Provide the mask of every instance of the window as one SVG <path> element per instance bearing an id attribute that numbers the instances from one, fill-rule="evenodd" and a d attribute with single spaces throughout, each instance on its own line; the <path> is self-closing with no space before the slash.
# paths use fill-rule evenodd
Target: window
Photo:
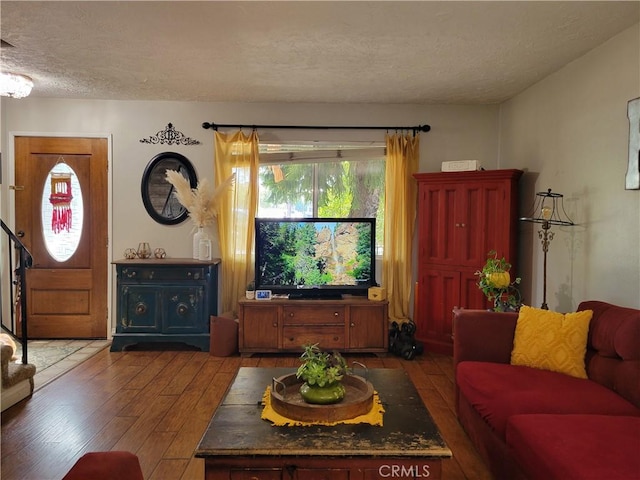
<path id="1" fill-rule="evenodd" d="M 41 203 L 41 212 L 43 235 L 46 248 L 51 257 L 58 262 L 64 262 L 70 259 L 76 251 L 80 243 L 84 218 L 82 195 L 82 191 L 75 171 L 64 162 L 59 162 L 51 170 L 48 175 L 43 187 Z"/>
<path id="2" fill-rule="evenodd" d="M 383 241 L 385 186 L 385 145 L 369 145 L 351 144 L 331 145 L 314 143 L 310 144 L 260 144 L 260 185 L 259 204 L 257 216 L 265 218 L 330 217 L 355 217 L 376 218 L 376 237 L 377 253 L 381 254 Z"/>

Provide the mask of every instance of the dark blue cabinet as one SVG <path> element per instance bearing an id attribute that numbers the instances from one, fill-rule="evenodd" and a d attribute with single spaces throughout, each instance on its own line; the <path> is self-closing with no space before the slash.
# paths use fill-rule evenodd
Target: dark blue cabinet
<path id="1" fill-rule="evenodd" d="M 188 259 L 146 259 L 144 260 L 120 260 L 115 262 L 117 279 L 117 317 L 116 332 L 113 337 L 111 351 L 120 351 L 129 345 L 141 343 L 178 342 L 198 347 L 203 351 L 209 351 L 210 339 L 209 335 L 210 315 L 217 315 L 218 260 L 208 261 L 200 261 Z"/>

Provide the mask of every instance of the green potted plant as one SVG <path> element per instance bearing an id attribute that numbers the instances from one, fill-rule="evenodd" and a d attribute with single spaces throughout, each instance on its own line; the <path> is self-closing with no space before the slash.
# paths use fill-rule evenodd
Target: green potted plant
<path id="1" fill-rule="evenodd" d="M 344 398 L 345 388 L 341 381 L 347 371 L 347 365 L 345 360 L 338 351 L 330 353 L 321 351 L 317 343 L 303 346 L 303 352 L 300 358 L 302 362 L 296 373 L 296 377 L 304 381 L 300 389 L 301 396 L 307 403 L 318 404 L 330 404 L 339 402 Z"/>
<path id="2" fill-rule="evenodd" d="M 511 265 L 504 257 L 498 258 L 496 250 L 493 250 L 488 253 L 487 261 L 481 270 L 474 272 L 478 279 L 477 284 L 488 300 L 494 304 L 494 310 L 499 312 L 514 311 L 518 311 L 521 305 L 521 296 L 518 288 L 521 278 L 517 277 L 512 283 L 509 272 Z"/>
<path id="3" fill-rule="evenodd" d="M 254 299 L 255 297 L 255 281 L 251 281 L 247 284 L 246 288 L 245 295 L 247 299 Z"/>

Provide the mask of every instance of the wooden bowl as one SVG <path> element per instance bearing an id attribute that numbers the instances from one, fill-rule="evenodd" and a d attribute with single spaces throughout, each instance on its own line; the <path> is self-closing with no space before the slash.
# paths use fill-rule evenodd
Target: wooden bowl
<path id="1" fill-rule="evenodd" d="M 299 392 L 299 388 L 304 382 L 296 377 L 295 372 L 273 379 L 271 391 L 271 407 L 279 414 L 289 419 L 311 423 L 315 422 L 330 423 L 351 419 L 368 413 L 373 405 L 373 385 L 362 377 L 355 375 L 345 375 L 342 380 L 346 390 L 345 398 L 339 403 L 327 405 L 308 404 L 302 398 Z"/>

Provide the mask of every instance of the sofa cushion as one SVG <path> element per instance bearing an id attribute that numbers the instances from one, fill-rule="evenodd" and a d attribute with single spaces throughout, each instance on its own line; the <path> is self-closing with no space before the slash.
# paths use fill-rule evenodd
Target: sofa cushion
<path id="1" fill-rule="evenodd" d="M 518 463 L 530 480 L 585 480 L 592 479 L 623 480 L 640 479 L 640 417 L 609 416 L 597 415 L 541 415 L 516 415 L 509 419 L 506 432 L 507 445 Z"/>
<path id="2" fill-rule="evenodd" d="M 563 373 L 580 378 L 587 378 L 584 361 L 586 352 L 589 325 L 593 312 L 589 310 L 564 314 L 543 309 L 521 306 L 515 330 L 513 350 L 511 356 L 511 364 L 516 365 L 521 365 Z"/>
<path id="3" fill-rule="evenodd" d="M 467 400 L 500 436 L 504 439 L 506 424 L 509 417 L 518 414 L 541 413 L 570 414 L 595 414 L 640 416 L 640 410 L 632 404 L 608 388 L 587 379 L 581 379 L 555 372 L 522 366 L 484 362 L 474 362 L 468 361 L 459 363 L 456 370 L 456 379 L 458 387 Z"/>
<path id="4" fill-rule="evenodd" d="M 640 408 L 640 310 L 636 309 L 618 306 L 598 301 L 585 301 L 579 305 L 578 310 L 592 310 L 594 314 L 590 326 L 589 339 L 586 360 L 586 367 L 589 378 L 617 392 Z"/>
<path id="5" fill-rule="evenodd" d="M 640 309 L 623 307 L 598 301 L 586 301 L 579 304 L 578 310 L 592 310 L 594 314 L 589 333 L 589 347 L 597 351 L 601 356 L 631 360 L 640 360 Z"/>

